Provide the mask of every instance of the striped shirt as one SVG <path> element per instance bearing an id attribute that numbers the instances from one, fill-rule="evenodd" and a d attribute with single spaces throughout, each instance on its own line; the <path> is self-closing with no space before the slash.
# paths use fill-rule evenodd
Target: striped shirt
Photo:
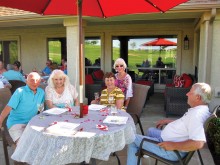
<path id="1" fill-rule="evenodd" d="M 108 94 L 108 90 L 106 89 L 102 90 L 102 92 L 100 98 L 100 104 L 103 105 L 108 105 L 106 106 L 111 105 L 115 105 L 117 100 L 124 100 L 124 96 L 125 97 L 121 89 L 117 87 L 115 87 L 115 89 L 109 93 Z M 109 103 L 108 102 L 109 95 L 113 96 L 114 98 L 113 102 L 111 104 Z"/>

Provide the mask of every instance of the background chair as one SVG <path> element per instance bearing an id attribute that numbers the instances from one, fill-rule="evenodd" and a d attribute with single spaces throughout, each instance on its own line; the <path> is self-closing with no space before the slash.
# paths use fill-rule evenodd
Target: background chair
<path id="1" fill-rule="evenodd" d="M 103 82 L 104 72 L 101 70 L 97 70 L 92 72 L 92 77 L 95 83 L 102 83 Z"/>
<path id="2" fill-rule="evenodd" d="M 1 135 L 3 143 L 3 146 L 5 158 L 6 165 L 9 165 L 9 159 L 7 147 L 9 146 L 14 147 L 16 146 L 12 139 L 11 138 L 9 134 L 8 130 L 6 126 L 6 120 L 8 119 L 5 119 L 2 126 L 1 131 Z M 7 88 L 3 88 L 1 89 L 0 90 L 0 111 L 2 111 L 7 104 L 10 99 L 11 95 L 11 91 Z"/>
<path id="3" fill-rule="evenodd" d="M 92 100 L 96 99 L 94 97 L 94 93 L 97 92 L 100 94 L 102 90 L 102 85 L 101 83 L 97 84 L 94 84 L 94 82 L 92 76 L 88 74 L 88 75 L 85 76 L 85 95 L 87 99 L 88 97 L 88 104 L 90 104 Z"/>
<path id="4" fill-rule="evenodd" d="M 166 114 L 166 117 L 168 117 L 168 115 L 177 115 L 181 116 L 182 115 L 186 112 L 189 107 L 189 105 L 187 103 L 187 98 L 186 94 L 190 91 L 190 88 L 174 87 L 165 87 L 165 95 L 164 106 Z"/>
<path id="5" fill-rule="evenodd" d="M 1 112 L 8 102 L 11 96 L 11 92 L 9 88 L 1 88 L 0 91 L 0 112 Z"/>
<path id="6" fill-rule="evenodd" d="M 141 132 L 144 136 L 144 133 L 142 125 L 140 119 L 141 113 L 144 107 L 148 92 L 148 91 L 150 87 L 145 85 L 137 84 L 133 83 L 133 96 L 134 97 L 130 98 L 130 101 L 126 111 L 131 115 L 133 119 L 135 124 L 139 124 Z"/>
<path id="7" fill-rule="evenodd" d="M 25 86 L 27 84 L 25 82 L 18 80 L 9 80 L 9 82 L 12 86 L 13 87 L 9 90 L 11 90 L 11 94 L 13 94 L 16 89 L 22 86 Z"/>

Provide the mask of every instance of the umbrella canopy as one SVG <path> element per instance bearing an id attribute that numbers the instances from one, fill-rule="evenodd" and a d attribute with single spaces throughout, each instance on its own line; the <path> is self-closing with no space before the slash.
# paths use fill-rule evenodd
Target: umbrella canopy
<path id="1" fill-rule="evenodd" d="M 80 43 L 79 50 L 79 57 L 80 63 L 79 61 L 80 91 L 80 117 L 84 116 L 82 112 L 83 101 L 82 97 L 83 85 L 83 78 L 82 74 L 83 68 L 83 57 L 82 53 L 83 49 L 82 36 L 82 16 L 89 16 L 100 17 L 104 18 L 128 14 L 147 13 L 160 12 L 164 12 L 180 4 L 189 1 L 187 0 L 134 0 L 76 0 L 18 0 L 0 0 L 0 6 L 10 7 L 11 8 L 15 8 L 28 11 L 44 15 L 79 15 L 79 45 Z"/>
<path id="2" fill-rule="evenodd" d="M 105 17 L 109 17 L 128 14 L 143 13 L 164 12 L 180 4 L 189 1 L 187 0 L 134 0 L 78 0 L 18 0 L 20 1 L 14 0 L 0 0 L 0 6 L 10 7 L 33 12 L 46 15 L 77 15 L 77 2 L 83 2 L 82 7 L 82 15 L 85 16 Z"/>
<path id="3" fill-rule="evenodd" d="M 177 44 L 177 43 L 163 38 L 160 38 L 156 39 L 152 41 L 151 41 L 141 44 L 141 46 L 176 46 Z"/>

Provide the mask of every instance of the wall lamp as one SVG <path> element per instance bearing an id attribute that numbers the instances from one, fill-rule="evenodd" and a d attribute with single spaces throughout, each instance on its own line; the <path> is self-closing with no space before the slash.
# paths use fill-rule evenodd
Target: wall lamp
<path id="1" fill-rule="evenodd" d="M 187 34 L 184 38 L 184 50 L 188 50 L 189 48 L 189 40 L 187 36 Z"/>

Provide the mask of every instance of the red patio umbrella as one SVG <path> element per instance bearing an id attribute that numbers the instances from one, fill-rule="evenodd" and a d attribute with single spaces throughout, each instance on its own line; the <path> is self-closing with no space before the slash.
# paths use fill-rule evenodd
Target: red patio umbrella
<path id="1" fill-rule="evenodd" d="M 79 64 L 80 76 L 80 89 L 83 89 L 83 78 L 82 74 L 83 68 L 82 50 L 83 46 L 82 39 L 82 16 L 92 16 L 105 18 L 109 17 L 122 15 L 129 14 L 148 13 L 159 12 L 164 12 L 180 4 L 189 1 L 187 0 L 130 0 L 0 0 L 0 6 L 10 7 L 33 12 L 44 15 L 79 15 L 79 37 L 80 43 L 79 52 L 80 66 Z M 83 103 L 81 98 L 80 100 L 80 115 L 82 118 L 82 107 Z"/>
<path id="2" fill-rule="evenodd" d="M 160 38 L 156 39 L 152 41 L 151 41 L 141 44 L 141 46 L 176 46 L 177 44 L 177 43 L 163 38 Z"/>
<path id="3" fill-rule="evenodd" d="M 140 45 L 141 46 L 160 46 L 160 54 L 161 52 L 161 46 L 176 46 L 177 44 L 178 43 L 162 38 L 158 38 L 152 41 L 147 42 Z"/>

